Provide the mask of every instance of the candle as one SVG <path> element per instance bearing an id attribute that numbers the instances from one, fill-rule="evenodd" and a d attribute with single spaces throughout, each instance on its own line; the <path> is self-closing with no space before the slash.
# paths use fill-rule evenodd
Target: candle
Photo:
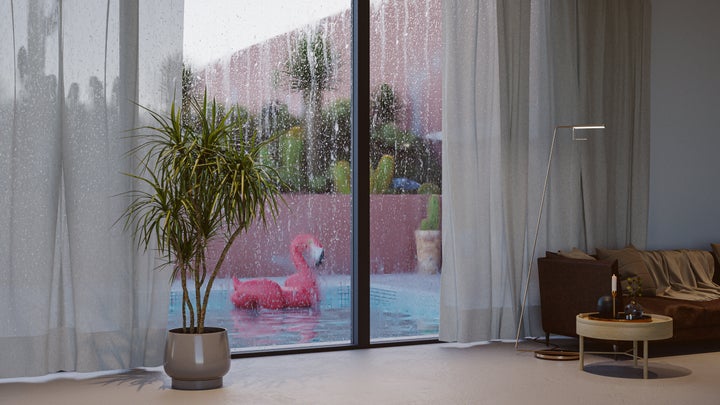
<path id="1" fill-rule="evenodd" d="M 611 290 L 614 294 L 617 290 L 617 279 L 616 275 L 613 274 L 612 277 Z"/>

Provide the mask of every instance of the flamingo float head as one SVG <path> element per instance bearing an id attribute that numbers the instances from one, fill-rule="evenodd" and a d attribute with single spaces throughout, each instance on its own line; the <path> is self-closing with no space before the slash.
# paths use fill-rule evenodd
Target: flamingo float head
<path id="1" fill-rule="evenodd" d="M 310 269 L 309 263 L 319 266 L 324 258 L 324 251 L 322 245 L 314 236 L 307 234 L 300 234 L 293 239 L 290 248 L 291 258 L 296 268 L 297 272 L 287 277 L 282 287 L 275 281 L 267 279 L 254 279 L 242 282 L 234 278 L 233 282 L 235 291 L 231 298 L 234 304 L 238 307 L 247 309 L 262 307 L 272 309 L 277 309 L 289 307 L 309 307 L 315 305 L 320 298 L 320 293 L 315 272 Z"/>
<path id="2" fill-rule="evenodd" d="M 319 266 L 322 262 L 324 258 L 324 250 L 321 243 L 313 235 L 307 234 L 300 234 L 294 238 L 291 244 L 291 251 L 294 251 L 298 252 L 315 266 Z"/>

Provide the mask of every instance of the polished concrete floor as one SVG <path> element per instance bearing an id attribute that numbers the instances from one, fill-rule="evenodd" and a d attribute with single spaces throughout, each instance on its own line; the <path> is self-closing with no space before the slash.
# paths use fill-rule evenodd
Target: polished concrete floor
<path id="1" fill-rule="evenodd" d="M 650 359 L 650 379 L 641 380 L 642 371 L 623 356 L 618 359 L 596 355 L 586 356 L 586 371 L 580 371 L 578 361 L 553 361 L 536 359 L 530 349 L 543 349 L 542 345 L 523 341 L 517 351 L 511 343 L 495 343 L 483 345 L 438 344 L 239 359 L 234 360 L 223 388 L 201 392 L 171 390 L 169 378 L 158 368 L 91 374 L 63 373 L 37 378 L 0 380 L 0 404 L 253 404 L 604 404 L 695 404 L 720 404 L 720 351 L 656 356 Z M 649 351 L 653 354 L 653 342 Z"/>

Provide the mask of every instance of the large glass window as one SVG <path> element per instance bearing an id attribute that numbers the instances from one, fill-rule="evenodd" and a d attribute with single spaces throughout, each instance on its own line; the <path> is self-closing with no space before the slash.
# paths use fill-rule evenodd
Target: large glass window
<path id="1" fill-rule="evenodd" d="M 266 229 L 255 226 L 235 242 L 212 295 L 207 324 L 228 328 L 231 348 L 236 352 L 351 343 L 353 334 L 351 140 L 352 27 L 351 0 L 269 1 L 226 2 L 221 9 L 201 0 L 185 0 L 184 93 L 202 94 L 203 90 L 224 106 L 238 106 L 246 134 L 272 140 L 263 154 L 263 162 L 277 170 L 285 182 L 284 204 L 275 223 Z M 422 2 L 373 1 L 371 10 L 371 133 L 360 140 L 370 143 L 371 164 L 370 263 L 371 338 L 376 339 L 398 339 L 437 335 L 439 265 L 418 265 L 414 233 L 425 216 L 430 195 L 439 194 L 440 68 L 440 0 Z M 318 287 L 308 297 L 288 297 L 273 309 L 239 294 L 269 283 L 301 282 Z M 315 252 L 305 248 L 307 239 L 299 235 L 311 235 L 324 250 L 324 261 L 316 267 Z M 179 324 L 179 285 L 171 297 L 169 326 Z"/>
<path id="2" fill-rule="evenodd" d="M 441 198 L 440 142 L 441 118 L 441 1 L 413 1 L 387 0 L 373 4 L 371 15 L 370 54 L 371 116 L 370 129 L 371 190 L 370 210 L 371 226 L 371 341 L 405 339 L 438 335 L 439 287 L 441 264 L 440 214 Z"/>

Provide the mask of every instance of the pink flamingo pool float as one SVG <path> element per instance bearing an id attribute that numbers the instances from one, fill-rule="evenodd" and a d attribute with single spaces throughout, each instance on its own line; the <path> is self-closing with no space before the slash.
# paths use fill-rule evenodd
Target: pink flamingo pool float
<path id="1" fill-rule="evenodd" d="M 321 243 L 313 236 L 308 234 L 300 234 L 293 239 L 290 248 L 291 258 L 296 268 L 296 272 L 287 278 L 281 287 L 277 282 L 267 279 L 253 279 L 242 282 L 233 276 L 234 292 L 230 300 L 239 308 L 248 309 L 264 308 L 273 309 L 310 307 L 316 304 L 319 299 L 319 292 L 316 274 L 310 267 L 307 261 L 312 261 L 316 267 L 323 261 L 324 253 Z"/>

